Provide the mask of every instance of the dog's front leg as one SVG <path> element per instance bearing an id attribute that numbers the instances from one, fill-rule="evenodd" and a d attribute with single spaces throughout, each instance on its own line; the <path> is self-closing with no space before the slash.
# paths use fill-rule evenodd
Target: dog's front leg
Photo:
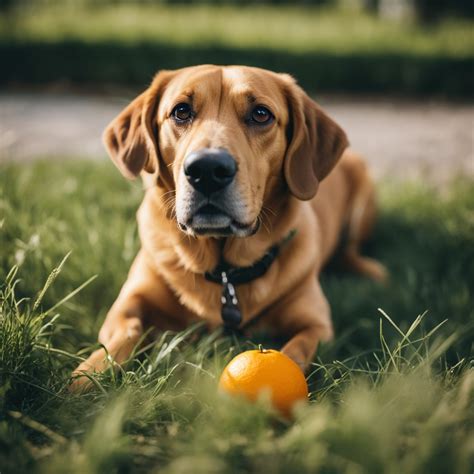
<path id="1" fill-rule="evenodd" d="M 290 338 L 281 351 L 294 360 L 304 371 L 313 359 L 319 342 L 329 340 L 333 337 L 333 333 L 329 306 L 327 301 L 316 278 L 312 275 L 300 288 L 290 300 L 285 302 L 283 308 L 280 306 L 280 311 L 283 309 L 285 315 L 278 318 L 280 332 L 290 336 Z"/>
<path id="2" fill-rule="evenodd" d="M 112 365 L 121 364 L 127 361 L 143 335 L 145 323 L 153 325 L 160 329 L 173 329 L 173 321 L 169 321 L 162 315 L 169 313 L 169 305 L 175 304 L 169 290 L 158 275 L 150 269 L 142 251 L 137 256 L 130 270 L 128 278 L 121 290 L 119 296 L 108 313 L 100 331 L 98 340 L 105 347 L 95 351 L 75 369 L 72 375 L 74 379 L 69 388 L 73 391 L 82 390 L 90 387 L 91 383 L 86 374 L 103 371 Z M 153 313 L 154 318 L 147 318 Z M 165 311 L 160 310 L 164 305 Z"/>
<path id="3" fill-rule="evenodd" d="M 98 340 L 104 347 L 94 351 L 90 356 L 75 369 L 72 375 L 74 379 L 69 388 L 73 391 L 82 390 L 90 387 L 91 383 L 87 375 L 88 373 L 101 372 L 107 369 L 110 365 L 121 364 L 125 362 L 130 356 L 134 348 L 139 341 L 143 334 L 144 304 L 139 294 L 127 294 L 127 282 L 122 291 L 119 297 L 110 310 L 99 333 Z"/>

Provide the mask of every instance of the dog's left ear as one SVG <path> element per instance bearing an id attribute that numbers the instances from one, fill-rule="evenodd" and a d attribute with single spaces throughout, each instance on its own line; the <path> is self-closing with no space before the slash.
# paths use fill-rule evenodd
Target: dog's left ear
<path id="1" fill-rule="evenodd" d="M 175 71 L 163 71 L 156 75 L 150 87 L 135 99 L 108 125 L 103 134 L 103 142 L 111 158 L 124 176 L 130 179 L 137 177 L 142 170 L 159 175 L 160 169 L 160 159 L 158 141 L 157 108 L 163 91 L 173 75 Z"/>
<path id="2" fill-rule="evenodd" d="M 316 194 L 319 184 L 333 168 L 349 144 L 346 134 L 339 125 L 335 122 L 291 79 L 287 83 L 286 91 L 290 115 L 287 134 L 288 138 L 288 145 L 284 165 L 284 175 L 291 193 L 300 200 L 309 200 Z"/>

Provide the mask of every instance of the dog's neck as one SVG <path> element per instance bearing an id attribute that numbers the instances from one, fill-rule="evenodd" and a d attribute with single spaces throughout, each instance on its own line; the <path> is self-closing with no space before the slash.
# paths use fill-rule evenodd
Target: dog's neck
<path id="1" fill-rule="evenodd" d="M 166 248 L 167 260 L 173 260 L 169 254 L 170 250 L 184 267 L 189 271 L 200 274 L 213 270 L 222 258 L 232 266 L 243 267 L 251 265 L 262 257 L 272 245 L 282 240 L 295 226 L 295 207 L 299 205 L 299 201 L 286 193 L 281 193 L 280 197 L 268 200 L 265 205 L 267 211 L 261 216 L 262 222 L 259 229 L 254 235 L 246 237 L 228 237 L 224 239 L 209 237 L 192 237 L 178 230 L 176 220 L 169 208 L 163 205 L 163 196 L 164 192 L 159 186 L 148 190 L 144 205 L 152 206 L 153 214 L 160 225 L 159 230 L 154 225 L 155 231 L 151 234 L 148 226 L 140 226 L 140 214 L 139 219 L 140 233 L 144 247 L 155 252 Z M 159 245 L 160 248 L 149 249 L 151 238 L 155 243 L 155 247 Z"/>

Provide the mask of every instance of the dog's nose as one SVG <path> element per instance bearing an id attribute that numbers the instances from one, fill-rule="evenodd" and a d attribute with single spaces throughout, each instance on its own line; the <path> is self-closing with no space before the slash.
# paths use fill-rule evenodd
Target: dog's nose
<path id="1" fill-rule="evenodd" d="M 233 181 L 237 171 L 237 164 L 233 157 L 226 151 L 222 149 L 216 149 L 208 148 L 195 151 L 189 154 L 186 158 L 184 164 L 184 169 L 185 175 L 189 183 L 197 190 L 206 195 L 209 195 L 226 187 Z"/>

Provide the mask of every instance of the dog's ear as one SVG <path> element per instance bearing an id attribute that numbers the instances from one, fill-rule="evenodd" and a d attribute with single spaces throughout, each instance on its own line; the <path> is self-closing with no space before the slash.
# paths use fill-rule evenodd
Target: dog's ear
<path id="1" fill-rule="evenodd" d="M 157 110 L 161 95 L 173 75 L 173 71 L 163 71 L 156 75 L 149 88 L 130 103 L 106 128 L 103 134 L 103 142 L 111 158 L 124 176 L 130 179 L 137 177 L 142 170 L 152 173 L 159 173 L 159 166 L 160 160 L 158 142 Z"/>
<path id="2" fill-rule="evenodd" d="M 344 131 L 291 79 L 287 79 L 286 89 L 289 111 L 289 122 L 287 131 L 288 143 L 284 165 L 284 175 L 289 188 L 292 194 L 300 200 L 309 200 L 316 194 L 319 183 L 334 167 L 349 143 Z"/>

